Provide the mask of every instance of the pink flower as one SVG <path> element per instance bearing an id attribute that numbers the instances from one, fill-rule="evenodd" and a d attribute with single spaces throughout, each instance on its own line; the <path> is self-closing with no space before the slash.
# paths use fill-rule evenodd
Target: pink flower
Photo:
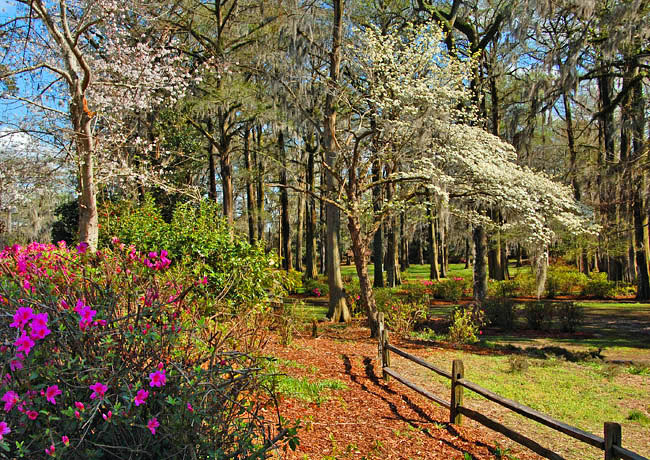
<path id="1" fill-rule="evenodd" d="M 166 370 L 162 369 L 150 374 L 149 373 L 150 382 L 150 386 L 152 387 L 156 386 L 157 387 L 161 387 L 165 385 L 166 383 L 166 378 L 165 371 Z"/>
<path id="2" fill-rule="evenodd" d="M 107 392 L 108 387 L 102 383 L 98 382 L 94 384 L 89 386 L 89 388 L 94 391 L 93 392 L 90 397 L 90 399 L 94 399 L 99 398 L 100 400 L 104 397 L 106 390 Z"/>
<path id="3" fill-rule="evenodd" d="M 27 411 L 27 413 L 26 414 L 29 419 L 33 421 L 34 420 L 38 417 L 38 412 L 31 410 L 33 411 Z"/>
<path id="4" fill-rule="evenodd" d="M 50 447 L 45 449 L 45 453 L 50 456 L 54 456 L 55 454 L 55 447 L 53 443 Z"/>
<path id="5" fill-rule="evenodd" d="M 87 252 L 89 246 L 87 242 L 81 242 L 77 247 L 77 253 L 79 254 L 83 254 Z"/>
<path id="6" fill-rule="evenodd" d="M 20 401 L 19 397 L 17 393 L 13 391 L 7 391 L 3 396 L 1 400 L 5 402 L 4 409 L 5 412 L 9 412 L 13 407 L 16 404 Z"/>
<path id="7" fill-rule="evenodd" d="M 10 361 L 10 369 L 12 372 L 16 370 L 19 370 L 23 368 L 23 364 L 22 359 L 14 359 Z"/>
<path id="8" fill-rule="evenodd" d="M 110 421 L 112 416 L 112 411 L 109 410 L 107 414 L 102 414 L 103 419 L 106 421 Z"/>
<path id="9" fill-rule="evenodd" d="M 34 323 L 32 323 L 30 337 L 34 340 L 38 340 L 43 339 L 52 332 L 51 331 L 46 327 L 34 327 Z"/>
<path id="10" fill-rule="evenodd" d="M 61 439 L 63 444 L 67 447 L 69 444 L 69 438 L 65 435 L 63 435 Z"/>
<path id="11" fill-rule="evenodd" d="M 16 347 L 17 352 L 23 352 L 28 355 L 35 343 L 26 333 L 27 332 L 23 331 L 22 335 L 18 338 L 14 344 Z"/>
<path id="12" fill-rule="evenodd" d="M 154 417 L 150 419 L 147 424 L 147 428 L 151 431 L 152 435 L 155 435 L 156 431 L 156 427 L 157 429 L 160 425 L 156 417 Z"/>
<path id="13" fill-rule="evenodd" d="M 41 313 L 33 316 L 31 326 L 32 330 L 33 329 L 47 328 L 48 322 L 48 313 Z"/>
<path id="14" fill-rule="evenodd" d="M 79 315 L 80 315 L 82 320 L 87 322 L 91 322 L 96 314 L 97 312 L 98 311 L 92 309 L 88 306 L 85 306 L 80 310 Z"/>
<path id="15" fill-rule="evenodd" d="M 80 413 L 79 411 L 75 411 L 74 414 L 74 416 L 78 419 L 80 419 Z"/>
<path id="16" fill-rule="evenodd" d="M 145 403 L 145 402 L 149 395 L 149 392 L 143 389 L 139 389 L 134 399 L 134 402 L 136 406 L 138 406 Z"/>
<path id="17" fill-rule="evenodd" d="M 52 385 L 47 388 L 45 392 L 46 399 L 51 403 L 55 405 L 56 405 L 56 402 L 55 397 L 63 393 L 61 391 L 58 387 L 58 385 Z"/>
<path id="18" fill-rule="evenodd" d="M 61 306 L 64 310 L 68 310 L 69 308 L 69 306 L 66 301 L 62 299 L 60 302 Z"/>
<path id="19" fill-rule="evenodd" d="M 83 403 L 76 401 L 75 403 L 75 407 L 80 410 L 82 411 L 85 410 L 85 407 Z"/>
<path id="20" fill-rule="evenodd" d="M 33 312 L 32 308 L 28 307 L 19 307 L 16 311 L 13 317 L 13 321 L 10 325 L 10 327 L 14 327 L 18 328 L 22 330 L 28 321 L 33 318 Z"/>
<path id="21" fill-rule="evenodd" d="M 192 405 L 188 401 L 187 406 L 187 410 L 190 412 L 194 412 L 194 409 Z"/>
<path id="22" fill-rule="evenodd" d="M 1 421 L 0 424 L 0 441 L 4 439 L 2 438 L 7 434 L 11 432 L 11 430 L 5 421 Z"/>

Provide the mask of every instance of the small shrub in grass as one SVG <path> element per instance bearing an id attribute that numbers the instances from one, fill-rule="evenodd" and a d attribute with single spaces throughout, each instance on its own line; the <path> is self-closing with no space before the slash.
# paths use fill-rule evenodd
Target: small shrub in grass
<path id="1" fill-rule="evenodd" d="M 592 297 L 601 299 L 608 298 L 615 296 L 615 290 L 616 286 L 614 282 L 607 280 L 607 273 L 592 273 L 591 278 L 586 283 L 581 295 L 588 297 Z"/>
<path id="2" fill-rule="evenodd" d="M 546 286 L 547 296 L 552 299 L 558 295 L 569 295 L 581 293 L 587 283 L 588 279 L 586 275 L 570 267 L 561 265 L 550 267 L 547 274 Z"/>
<path id="3" fill-rule="evenodd" d="M 448 336 L 444 334 L 439 333 L 429 328 L 424 329 L 419 331 L 414 331 L 410 333 L 411 337 L 419 340 L 439 342 L 448 341 Z"/>
<path id="4" fill-rule="evenodd" d="M 527 322 L 528 329 L 536 330 L 546 330 L 550 327 L 553 316 L 553 311 L 554 309 L 552 304 L 548 302 L 536 301 L 538 302 L 531 302 L 524 304 L 523 308 Z"/>
<path id="5" fill-rule="evenodd" d="M 516 295 L 526 297 L 537 296 L 537 281 L 536 283 L 535 275 L 528 271 L 522 271 L 517 274 L 512 280 L 515 284 L 516 288 L 515 289 Z"/>
<path id="6" fill-rule="evenodd" d="M 628 415 L 626 419 L 632 421 L 636 422 L 642 425 L 643 426 L 650 427 L 650 417 L 641 411 L 639 410 L 632 410 Z"/>
<path id="7" fill-rule="evenodd" d="M 486 317 L 486 322 L 505 331 L 509 331 L 514 329 L 515 322 L 516 318 L 517 304 L 510 300 L 504 298 L 500 300 L 490 299 L 482 304 Z"/>
<path id="8" fill-rule="evenodd" d="M 0 370 L 3 376 L 2 397 L 5 414 L 1 421 L 6 424 L 0 446 L 9 458 L 44 458 L 48 455 L 69 459 L 137 458 L 143 459 L 178 458 L 188 455 L 198 458 L 224 459 L 234 455 L 261 456 L 277 440 L 294 434 L 296 428 L 265 418 L 263 411 L 273 401 L 272 394 L 265 390 L 259 359 L 242 352 L 228 352 L 229 347 L 257 348 L 264 338 L 257 321 L 262 313 L 253 306 L 240 308 L 241 316 L 233 317 L 230 304 L 213 300 L 203 279 L 180 265 L 172 267 L 166 253 L 143 253 L 123 244 L 91 255 L 82 244 L 76 249 L 33 243 L 26 247 L 17 246 L 0 252 L 0 302 L 7 313 L 0 323 Z M 212 316 L 204 317 L 199 313 L 209 310 Z"/>
<path id="9" fill-rule="evenodd" d="M 427 306 L 416 302 L 404 302 L 400 300 L 395 299 L 390 303 L 377 308 L 384 313 L 387 326 L 393 331 L 401 333 L 406 333 L 413 330 L 413 326 L 420 320 L 426 317 L 427 310 Z"/>
<path id="10" fill-rule="evenodd" d="M 429 280 L 412 280 L 401 285 L 406 294 L 406 300 L 410 302 L 419 302 L 426 303 L 433 290 L 434 283 Z"/>
<path id="11" fill-rule="evenodd" d="M 451 320 L 448 336 L 451 343 L 460 344 L 469 344 L 478 342 L 478 337 L 481 333 L 480 328 L 483 324 L 484 320 L 482 311 L 473 306 L 467 307 L 457 307 L 452 311 Z"/>
<path id="12" fill-rule="evenodd" d="M 622 372 L 622 366 L 612 363 L 605 363 L 601 368 L 600 372 L 608 381 L 612 381 L 616 377 Z"/>
<path id="13" fill-rule="evenodd" d="M 517 280 L 511 279 L 507 280 L 497 281 L 491 280 L 488 285 L 488 293 L 489 297 L 504 298 L 510 298 L 515 297 L 518 287 Z"/>
<path id="14" fill-rule="evenodd" d="M 650 376 L 650 366 L 640 365 L 632 365 L 627 369 L 628 373 L 635 375 L 648 376 Z"/>
<path id="15" fill-rule="evenodd" d="M 518 355 L 511 355 L 508 357 L 509 369 L 509 373 L 523 373 L 528 370 L 529 366 L 529 362 L 524 356 Z"/>
<path id="16" fill-rule="evenodd" d="M 560 322 L 562 331 L 574 333 L 578 327 L 584 324 L 585 317 L 583 308 L 573 302 L 569 302 L 567 303 L 558 303 L 555 308 L 555 315 Z"/>
<path id="17" fill-rule="evenodd" d="M 316 297 L 328 296 L 329 292 L 329 287 L 327 283 L 317 279 L 309 279 L 303 281 L 303 287 L 305 294 Z"/>
<path id="18" fill-rule="evenodd" d="M 464 295 L 466 290 L 468 290 L 470 283 L 461 277 L 454 277 L 433 285 L 435 289 L 435 296 L 440 299 L 455 302 L 461 299 Z"/>

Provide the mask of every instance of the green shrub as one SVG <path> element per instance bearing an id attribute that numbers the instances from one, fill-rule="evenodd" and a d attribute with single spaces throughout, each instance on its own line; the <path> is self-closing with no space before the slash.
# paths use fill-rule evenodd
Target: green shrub
<path id="1" fill-rule="evenodd" d="M 524 311 L 528 328 L 534 330 L 546 330 L 550 327 L 553 316 L 553 307 L 552 303 L 539 301 L 537 302 L 531 302 L 524 304 Z"/>
<path id="2" fill-rule="evenodd" d="M 305 294 L 309 296 L 318 297 L 327 296 L 329 293 L 329 286 L 326 280 L 322 281 L 319 279 L 308 279 L 303 281 L 303 287 Z"/>
<path id="3" fill-rule="evenodd" d="M 585 316 L 584 315 L 584 309 L 573 302 L 566 303 L 558 303 L 555 308 L 555 314 L 559 321 L 562 331 L 574 333 L 578 327 L 584 323 Z"/>
<path id="4" fill-rule="evenodd" d="M 481 333 L 480 328 L 483 324 L 483 316 L 482 312 L 474 307 L 457 307 L 452 311 L 451 320 L 448 336 L 451 343 L 460 344 L 469 344 L 478 342 L 478 337 Z"/>
<path id="5" fill-rule="evenodd" d="M 239 305 L 256 304 L 263 306 L 267 301 L 283 295 L 286 286 L 293 286 L 292 282 L 286 275 L 272 268 L 278 264 L 273 252 L 267 254 L 261 245 L 253 246 L 245 239 L 231 233 L 226 221 L 220 217 L 215 203 L 205 200 L 198 204 L 184 203 L 177 206 L 169 223 L 163 220 L 161 212 L 151 197 L 146 197 L 141 204 L 122 202 L 108 206 L 101 214 L 100 247 L 108 247 L 115 241 L 127 246 L 133 245 L 147 253 L 156 254 L 163 248 L 174 265 L 179 265 L 193 271 L 197 275 L 206 276 L 214 298 L 228 302 L 233 306 L 233 313 L 237 314 Z"/>
<path id="6" fill-rule="evenodd" d="M 508 373 L 523 373 L 528 370 L 529 366 L 530 366 L 529 362 L 527 358 L 523 356 L 514 354 L 516 355 L 509 355 L 508 358 L 509 368 Z"/>
<path id="7" fill-rule="evenodd" d="M 491 280 L 488 284 L 488 293 L 489 297 L 507 298 L 511 298 L 516 296 L 518 288 L 518 283 L 514 278 L 509 280 L 505 280 L 499 281 Z"/>
<path id="8" fill-rule="evenodd" d="M 535 275 L 528 271 L 520 271 L 512 280 L 516 285 L 515 291 L 518 296 L 527 297 L 533 297 L 537 295 L 537 286 L 536 282 Z"/>
<path id="9" fill-rule="evenodd" d="M 449 301 L 456 302 L 462 298 L 471 287 L 471 283 L 460 277 L 456 277 L 433 284 L 435 291 L 435 297 Z"/>
<path id="10" fill-rule="evenodd" d="M 420 302 L 427 303 L 433 292 L 433 287 L 436 283 L 429 280 L 411 280 L 403 283 L 401 286 L 402 290 L 406 292 L 406 300 L 409 302 Z"/>
<path id="11" fill-rule="evenodd" d="M 413 330 L 413 327 L 417 321 L 426 317 L 427 310 L 427 306 L 416 302 L 407 302 L 397 299 L 393 299 L 391 303 L 378 305 L 379 311 L 384 313 L 387 326 L 393 331 L 401 333 L 405 333 Z"/>
<path id="12" fill-rule="evenodd" d="M 549 267 L 547 275 L 546 284 L 547 296 L 552 299 L 558 295 L 573 295 L 582 292 L 588 281 L 587 276 L 570 267 L 560 265 L 562 266 L 553 266 Z"/>
<path id="13" fill-rule="evenodd" d="M 607 280 L 607 273 L 594 272 L 586 283 L 581 295 L 588 297 L 592 297 L 602 299 L 613 297 L 615 294 L 615 290 L 616 286 L 614 282 Z"/>
<path id="14" fill-rule="evenodd" d="M 485 312 L 487 323 L 505 331 L 509 331 L 514 329 L 516 317 L 517 305 L 515 302 L 506 299 L 500 300 L 491 299 L 483 303 L 483 308 Z"/>

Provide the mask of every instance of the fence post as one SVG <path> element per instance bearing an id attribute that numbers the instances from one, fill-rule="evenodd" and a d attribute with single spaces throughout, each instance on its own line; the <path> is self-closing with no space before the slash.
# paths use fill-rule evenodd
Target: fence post
<path id="1" fill-rule="evenodd" d="M 378 315 L 378 360 L 380 364 L 380 368 L 383 369 L 384 365 L 383 342 L 384 318 L 384 314 L 380 312 Z"/>
<path id="2" fill-rule="evenodd" d="M 383 319 L 383 315 L 382 318 L 381 338 L 382 346 L 382 359 L 383 367 L 390 367 L 390 354 L 388 349 L 389 339 L 388 332 L 386 328 Z M 390 377 L 387 373 L 382 370 L 383 378 L 385 381 L 389 381 Z"/>
<path id="3" fill-rule="evenodd" d="M 458 411 L 458 407 L 462 406 L 463 400 L 463 387 L 457 383 L 457 381 L 464 378 L 464 366 L 462 360 L 453 360 L 452 367 L 451 393 L 450 416 L 450 424 L 461 425 L 462 421 L 462 416 Z"/>
<path id="4" fill-rule="evenodd" d="M 605 453 L 605 460 L 615 460 L 619 458 L 613 451 L 612 447 L 615 445 L 617 446 L 621 446 L 622 440 L 622 436 L 621 425 L 617 423 L 611 422 L 605 422 L 604 425 Z"/>

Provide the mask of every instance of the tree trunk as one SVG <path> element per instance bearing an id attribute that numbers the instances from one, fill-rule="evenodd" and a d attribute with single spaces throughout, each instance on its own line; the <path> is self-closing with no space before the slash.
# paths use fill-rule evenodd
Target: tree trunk
<path id="1" fill-rule="evenodd" d="M 388 230 L 387 239 L 386 269 L 387 277 L 387 287 L 394 287 L 401 284 L 401 279 L 399 274 L 398 257 L 398 252 L 396 234 L 397 226 L 395 216 L 391 215 L 388 219 L 387 232 Z M 394 184 L 388 182 L 386 189 L 386 197 L 389 203 L 393 197 L 393 190 Z M 389 169 L 387 176 L 392 173 Z"/>
<path id="2" fill-rule="evenodd" d="M 211 142 L 209 142 L 208 153 L 208 165 L 209 185 L 208 196 L 211 201 L 217 202 L 216 172 L 216 168 L 215 157 L 217 154 L 217 150 L 215 145 Z"/>
<path id="3" fill-rule="evenodd" d="M 231 234 L 234 228 L 234 199 L 232 177 L 232 166 L 229 146 L 221 149 L 219 153 L 220 157 L 220 170 L 223 194 L 223 211 L 229 225 Z"/>
<path id="4" fill-rule="evenodd" d="M 278 144 L 281 167 L 279 180 L 280 186 L 281 220 L 281 251 L 283 259 L 282 264 L 283 269 L 288 271 L 292 269 L 291 245 L 290 224 L 288 191 L 287 187 L 288 183 L 287 177 L 286 158 L 286 153 L 284 139 L 284 133 L 281 129 L 278 135 Z"/>
<path id="5" fill-rule="evenodd" d="M 383 264 L 383 224 L 381 224 L 373 236 L 373 252 L 374 274 L 373 287 L 384 287 Z M 376 215 L 381 210 L 382 192 L 382 186 L 376 186 L 372 188 L 373 206 L 373 210 Z M 372 163 L 372 180 L 377 183 L 381 178 L 381 166 L 377 160 Z"/>
<path id="6" fill-rule="evenodd" d="M 337 193 L 335 179 L 330 171 L 334 170 L 339 147 L 336 138 L 336 122 L 337 114 L 335 106 L 335 94 L 340 71 L 342 28 L 343 0 L 333 0 L 333 9 L 332 50 L 330 56 L 330 77 L 328 82 L 330 87 L 326 97 L 324 111 L 325 115 L 324 122 L 324 139 L 325 160 L 329 170 L 326 174 L 327 190 L 328 194 L 331 198 L 336 199 Z M 344 294 L 340 266 L 339 232 L 340 222 L 340 210 L 333 204 L 327 202 L 326 207 L 327 269 L 329 288 L 329 307 L 328 316 L 331 321 L 350 321 L 350 315 Z"/>
<path id="7" fill-rule="evenodd" d="M 379 329 L 378 318 L 378 312 L 370 279 L 367 268 L 367 261 L 365 255 L 367 250 L 367 246 L 364 242 L 361 236 L 361 226 L 358 216 L 348 216 L 348 229 L 350 233 L 355 264 L 360 286 L 360 298 L 361 304 L 365 309 L 372 338 L 377 338 Z"/>
<path id="8" fill-rule="evenodd" d="M 308 157 L 306 175 L 307 186 L 310 193 L 307 198 L 307 208 L 306 247 L 306 266 L 305 279 L 315 279 L 317 275 L 316 250 L 316 230 L 318 225 L 316 211 L 316 203 L 313 194 L 315 190 L 314 161 L 314 155 L 317 148 L 307 144 Z"/>
<path id="9" fill-rule="evenodd" d="M 436 218 L 433 205 L 429 205 L 428 210 L 428 214 L 429 218 L 428 225 L 429 251 L 429 255 L 430 273 L 429 278 L 432 280 L 440 281 L 440 272 L 438 262 L 438 248 L 435 224 Z"/>
<path id="10" fill-rule="evenodd" d="M 261 151 L 262 137 L 262 128 L 258 124 L 257 131 L 257 148 L 254 152 L 254 159 L 257 171 L 257 179 L 256 183 L 257 193 L 257 233 L 260 240 L 264 240 L 264 200 L 265 202 L 264 193 L 264 166 L 261 154 L 258 159 L 258 152 Z"/>
<path id="11" fill-rule="evenodd" d="M 256 239 L 256 222 L 253 183 L 253 173 L 251 165 L 250 150 L 250 130 L 246 129 L 244 136 L 244 157 L 246 172 L 246 196 L 248 220 L 249 240 L 251 245 L 255 243 Z"/>
<path id="12" fill-rule="evenodd" d="M 303 250 L 305 211 L 305 194 L 302 192 L 298 194 L 298 212 L 296 236 L 295 261 L 295 270 L 302 272 L 303 270 Z"/>
<path id="13" fill-rule="evenodd" d="M 79 187 L 81 194 L 79 198 L 79 241 L 87 243 L 90 250 L 94 252 L 97 248 L 99 227 L 96 197 L 96 186 L 94 174 L 94 138 L 92 133 L 91 120 L 88 114 L 83 110 L 85 97 L 78 91 L 74 97 L 70 109 L 71 120 L 75 131 L 75 144 L 81 161 L 79 175 Z"/>
<path id="14" fill-rule="evenodd" d="M 482 303 L 487 297 L 488 274 L 487 271 L 487 239 L 485 229 L 481 225 L 474 227 L 473 234 L 473 240 L 475 249 L 475 253 L 473 282 L 474 298 L 477 302 Z"/>
<path id="15" fill-rule="evenodd" d="M 424 245 L 423 238 L 423 231 L 421 227 L 418 227 L 418 262 L 419 265 L 424 265 L 424 258 L 423 243 Z"/>

